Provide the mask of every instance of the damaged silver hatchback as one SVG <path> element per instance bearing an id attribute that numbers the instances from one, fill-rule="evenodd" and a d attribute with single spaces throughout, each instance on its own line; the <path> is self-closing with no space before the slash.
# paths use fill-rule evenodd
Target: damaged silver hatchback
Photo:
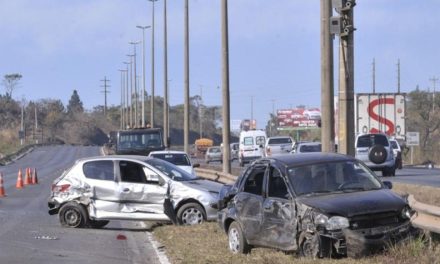
<path id="1" fill-rule="evenodd" d="M 143 156 L 101 156 L 77 160 L 74 165 L 53 182 L 51 193 L 48 203 L 50 215 L 59 214 L 59 220 L 63 226 L 72 227 L 103 227 L 111 220 L 136 220 L 171 221 L 175 223 L 189 225 L 198 224 L 206 220 L 216 220 L 218 211 L 209 205 L 217 202 L 219 191 L 223 185 L 215 182 L 200 179 L 170 163 L 162 160 Z"/>
<path id="2" fill-rule="evenodd" d="M 305 257 L 335 257 L 342 256 L 359 257 L 383 249 L 388 245 L 410 237 L 418 232 L 409 224 L 412 211 L 406 200 L 391 191 L 392 182 L 382 182 L 362 162 L 345 155 L 325 153 L 309 153 L 301 155 L 284 155 L 269 159 L 265 158 L 256 161 L 248 167 L 232 186 L 224 186 L 220 193 L 218 208 L 220 209 L 218 221 L 221 227 L 228 235 L 230 250 L 235 253 L 248 253 L 252 246 L 272 247 L 285 251 L 295 251 Z"/>

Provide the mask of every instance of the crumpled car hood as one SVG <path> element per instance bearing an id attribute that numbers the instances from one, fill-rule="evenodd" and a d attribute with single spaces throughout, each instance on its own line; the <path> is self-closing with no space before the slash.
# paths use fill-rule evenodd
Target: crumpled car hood
<path id="1" fill-rule="evenodd" d="M 219 193 L 223 185 L 223 184 L 216 182 L 208 180 L 205 180 L 200 179 L 196 180 L 192 180 L 192 181 L 179 182 L 191 188 L 203 191 L 207 191 L 212 192 Z"/>
<path id="2" fill-rule="evenodd" d="M 306 205 L 317 209 L 328 215 L 337 215 L 347 217 L 351 217 L 357 215 L 376 213 L 391 211 L 400 211 L 407 203 L 401 197 L 387 189 L 383 189 L 379 190 L 375 190 L 359 192 L 341 193 L 326 195 L 321 195 L 310 197 L 299 197 L 298 201 Z"/>

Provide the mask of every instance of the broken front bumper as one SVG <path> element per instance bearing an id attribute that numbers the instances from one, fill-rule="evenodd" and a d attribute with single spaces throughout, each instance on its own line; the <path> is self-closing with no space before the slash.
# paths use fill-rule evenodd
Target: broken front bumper
<path id="1" fill-rule="evenodd" d="M 322 234 L 320 235 L 329 238 L 332 242 L 334 248 L 338 254 L 354 258 L 357 258 L 375 253 L 401 241 L 404 241 L 416 236 L 418 234 L 418 230 L 412 227 L 409 221 L 395 226 L 384 226 L 365 229 L 361 229 L 355 230 L 347 229 L 337 232 L 333 232 L 326 234 Z"/>

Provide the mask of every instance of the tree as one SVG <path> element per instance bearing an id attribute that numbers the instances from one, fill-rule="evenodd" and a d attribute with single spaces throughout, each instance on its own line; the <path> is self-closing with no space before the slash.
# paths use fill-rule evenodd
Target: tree
<path id="1" fill-rule="evenodd" d="M 5 88 L 6 92 L 6 98 L 11 99 L 13 91 L 18 87 L 18 84 L 20 80 L 22 77 L 22 75 L 18 73 L 14 73 L 12 74 L 8 74 L 4 75 L 4 80 L 3 78 L 2 84 Z"/>
<path id="2" fill-rule="evenodd" d="M 77 92 L 77 90 L 74 90 L 72 95 L 67 106 L 67 113 L 70 115 L 78 113 L 83 113 L 84 111 L 83 104 Z"/>

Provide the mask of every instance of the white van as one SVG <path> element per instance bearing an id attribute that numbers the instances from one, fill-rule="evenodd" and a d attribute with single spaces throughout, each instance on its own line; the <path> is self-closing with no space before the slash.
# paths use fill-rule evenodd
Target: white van
<path id="1" fill-rule="evenodd" d="M 244 164 L 264 156 L 264 148 L 266 141 L 266 135 L 265 131 L 261 130 L 251 130 L 249 131 L 243 131 L 240 133 L 239 150 L 239 158 L 238 158 L 240 166 L 244 166 Z"/>

